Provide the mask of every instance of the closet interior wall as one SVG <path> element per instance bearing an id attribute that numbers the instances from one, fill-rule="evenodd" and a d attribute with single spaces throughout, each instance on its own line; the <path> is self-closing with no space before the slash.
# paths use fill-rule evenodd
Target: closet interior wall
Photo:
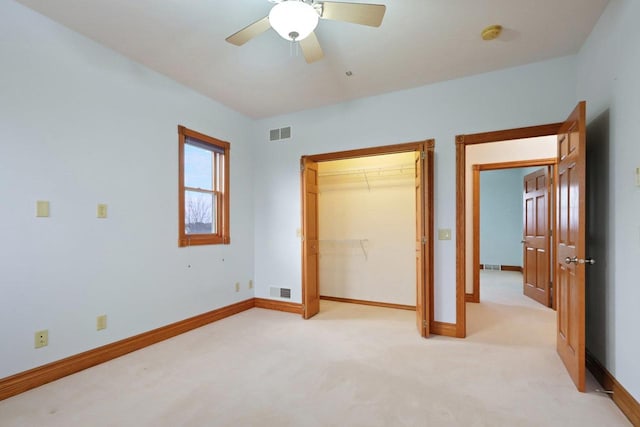
<path id="1" fill-rule="evenodd" d="M 320 292 L 321 296 L 415 306 L 416 297 L 415 254 L 415 153 L 411 152 L 323 162 L 318 163 L 318 206 L 320 247 L 319 270 Z"/>

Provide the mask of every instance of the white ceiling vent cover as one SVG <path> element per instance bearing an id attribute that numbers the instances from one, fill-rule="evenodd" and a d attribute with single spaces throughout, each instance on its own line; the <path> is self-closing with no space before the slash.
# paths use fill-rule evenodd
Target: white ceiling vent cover
<path id="1" fill-rule="evenodd" d="M 289 139 L 291 138 L 291 126 L 281 128 L 273 129 L 272 128 L 269 132 L 269 141 L 275 141 Z"/>

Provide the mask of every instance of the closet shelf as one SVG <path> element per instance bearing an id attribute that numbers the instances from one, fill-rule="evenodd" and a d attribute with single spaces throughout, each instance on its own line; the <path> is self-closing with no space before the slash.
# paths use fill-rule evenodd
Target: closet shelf
<path id="1" fill-rule="evenodd" d="M 369 191 L 371 190 L 370 179 L 385 178 L 396 178 L 404 176 L 414 176 L 415 166 L 414 164 L 406 164 L 392 167 L 379 167 L 363 168 L 349 169 L 325 172 L 317 174 L 319 178 L 331 178 L 342 177 L 347 178 L 351 177 L 364 179 L 367 185 Z"/>

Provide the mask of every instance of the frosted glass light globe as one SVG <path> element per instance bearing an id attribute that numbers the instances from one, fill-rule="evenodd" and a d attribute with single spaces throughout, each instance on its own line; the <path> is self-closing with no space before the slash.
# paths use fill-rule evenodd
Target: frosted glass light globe
<path id="1" fill-rule="evenodd" d="M 314 31 L 318 24 L 319 16 L 315 9 L 311 5 L 298 0 L 288 0 L 275 5 L 271 10 L 269 14 L 269 22 L 272 28 L 274 28 L 279 35 L 285 39 L 290 41 L 294 40 L 299 41 L 307 37 L 310 33 Z"/>

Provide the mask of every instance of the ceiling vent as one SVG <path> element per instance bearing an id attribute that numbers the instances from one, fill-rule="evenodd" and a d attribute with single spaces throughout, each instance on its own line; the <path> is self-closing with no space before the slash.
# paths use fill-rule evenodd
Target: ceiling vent
<path id="1" fill-rule="evenodd" d="M 271 129 L 269 135 L 269 141 L 275 141 L 289 139 L 291 138 L 291 127 L 289 126 L 285 127 L 276 129 Z"/>

